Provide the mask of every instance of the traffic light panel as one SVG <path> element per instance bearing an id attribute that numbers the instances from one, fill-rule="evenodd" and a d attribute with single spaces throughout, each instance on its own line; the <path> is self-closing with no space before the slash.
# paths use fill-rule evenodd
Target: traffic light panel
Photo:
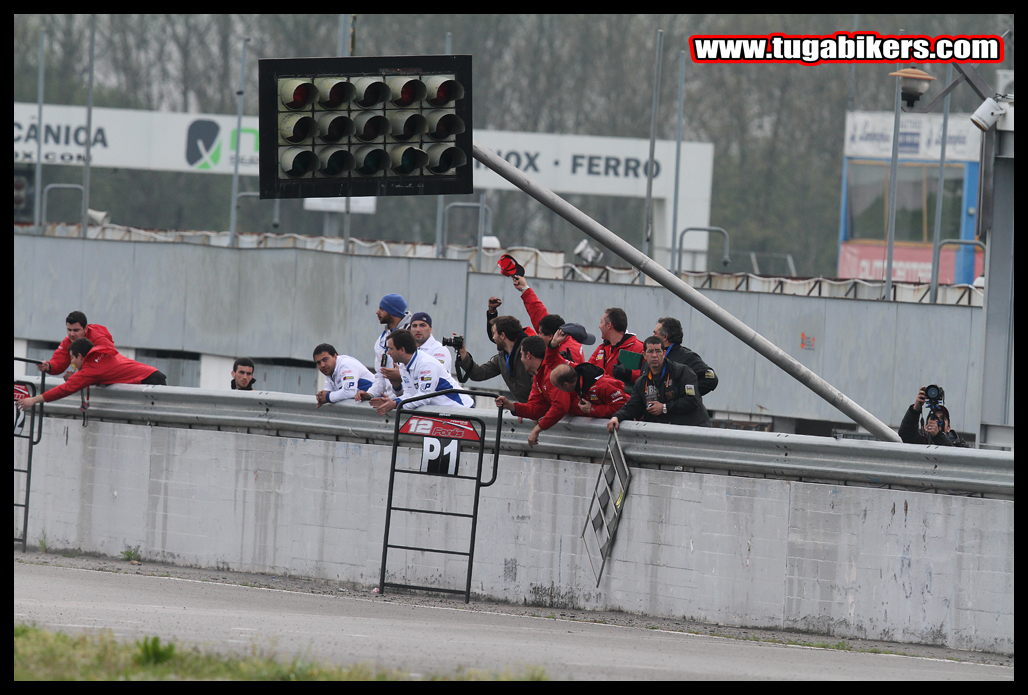
<path id="1" fill-rule="evenodd" d="M 454 56 L 415 56 L 279 59 L 259 60 L 260 198 L 288 198 L 472 193 L 472 158 L 471 55 Z"/>

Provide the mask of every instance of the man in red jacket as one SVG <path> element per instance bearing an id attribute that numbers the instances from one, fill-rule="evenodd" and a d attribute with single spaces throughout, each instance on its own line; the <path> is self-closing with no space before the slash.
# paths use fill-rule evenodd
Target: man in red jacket
<path id="1" fill-rule="evenodd" d="M 571 405 L 571 399 L 569 395 L 555 387 L 549 379 L 550 369 L 547 363 L 547 343 L 541 336 L 531 336 L 522 340 L 521 346 L 522 352 L 521 358 L 527 371 L 533 375 L 533 383 L 528 403 L 514 403 L 504 396 L 498 397 L 495 402 L 497 407 L 504 407 L 520 418 L 527 418 L 538 421 L 528 438 L 531 447 L 538 443 L 538 438 L 541 431 L 549 429 L 567 414 Z"/>
<path id="2" fill-rule="evenodd" d="M 37 370 L 56 375 L 63 374 L 69 367 L 71 363 L 69 352 L 70 345 L 76 340 L 83 338 L 88 339 L 95 347 L 112 353 L 116 351 L 111 334 L 104 326 L 97 324 L 89 324 L 84 313 L 80 311 L 72 311 L 66 319 L 67 335 L 53 354 L 50 360 L 37 364 Z"/>
<path id="3" fill-rule="evenodd" d="M 521 297 L 528 313 L 534 330 L 548 342 L 565 322 L 559 315 L 548 313 L 546 308 L 534 291 L 529 288 L 527 282 L 523 276 L 513 276 L 514 287 L 521 293 Z M 561 345 L 560 352 L 562 357 L 571 362 L 577 364 L 585 361 L 582 345 L 576 340 L 570 337 Z"/>
<path id="4" fill-rule="evenodd" d="M 565 364 L 555 367 L 550 374 L 551 383 L 562 391 L 571 395 L 571 404 L 569 413 L 574 416 L 609 418 L 628 403 L 629 397 L 624 391 L 622 382 L 612 377 L 605 375 L 599 367 L 588 363 L 573 366 Z"/>
<path id="5" fill-rule="evenodd" d="M 622 351 L 639 353 L 640 361 L 645 346 L 635 335 L 627 332 L 627 316 L 623 309 L 614 307 L 606 310 L 601 318 L 599 327 L 601 336 L 603 341 L 589 359 L 589 363 L 600 367 L 605 374 L 620 380 L 630 387 L 639 377 L 646 365 L 641 362 L 639 368 L 631 370 L 619 363 L 619 355 Z"/>
<path id="6" fill-rule="evenodd" d="M 120 383 L 158 385 L 166 385 L 166 376 L 155 368 L 129 359 L 118 353 L 101 347 L 95 347 L 88 339 L 80 338 L 71 344 L 69 349 L 71 362 L 77 370 L 66 382 L 34 397 L 23 399 L 17 403 L 21 409 L 26 410 L 43 401 L 50 402 L 67 396 L 93 384 L 113 384 Z"/>

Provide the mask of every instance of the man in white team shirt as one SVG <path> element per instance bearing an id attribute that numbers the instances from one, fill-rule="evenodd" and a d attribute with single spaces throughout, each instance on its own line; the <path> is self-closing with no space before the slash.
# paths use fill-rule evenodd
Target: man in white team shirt
<path id="1" fill-rule="evenodd" d="M 412 315 L 409 329 L 416 342 L 418 349 L 429 354 L 438 360 L 448 374 L 452 375 L 452 363 L 453 359 L 449 349 L 432 336 L 432 317 L 425 312 L 417 312 Z M 458 383 L 456 379 L 450 378 L 450 383 Z"/>
<path id="2" fill-rule="evenodd" d="M 418 350 L 415 339 L 409 330 L 400 329 L 393 332 L 387 337 L 387 352 L 399 367 L 403 390 L 403 396 L 395 398 L 383 397 L 372 399 L 371 404 L 379 415 L 384 415 L 398 406 L 402 400 L 449 389 L 457 388 L 438 361 L 424 351 Z M 443 408 L 473 408 L 473 400 L 468 394 L 445 394 L 422 400 L 406 405 L 404 409 L 415 409 L 424 407 Z"/>
<path id="3" fill-rule="evenodd" d="M 361 390 L 357 395 L 357 400 L 369 400 L 373 398 L 387 396 L 392 397 L 400 394 L 399 374 L 386 349 L 386 339 L 393 330 L 410 327 L 411 316 L 404 298 L 398 294 L 387 294 L 381 299 L 379 307 L 376 311 L 376 316 L 380 324 L 384 326 L 384 330 L 376 340 L 374 349 L 375 355 L 375 380 L 370 388 Z"/>
<path id="4" fill-rule="evenodd" d="M 354 358 L 344 355 L 339 356 L 332 345 L 324 343 L 317 346 L 313 352 L 313 358 L 318 369 L 326 377 L 324 389 L 316 393 L 317 407 L 346 400 L 355 400 L 357 393 L 371 388 L 374 376 L 364 365 Z"/>

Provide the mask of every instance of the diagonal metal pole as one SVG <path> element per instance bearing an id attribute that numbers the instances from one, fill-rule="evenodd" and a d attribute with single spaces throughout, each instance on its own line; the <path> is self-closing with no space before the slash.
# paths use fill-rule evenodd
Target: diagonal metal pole
<path id="1" fill-rule="evenodd" d="M 724 328 L 882 441 L 901 442 L 900 438 L 893 430 L 840 391 L 724 309 L 612 232 L 487 149 L 474 142 L 474 158 L 574 225 Z"/>

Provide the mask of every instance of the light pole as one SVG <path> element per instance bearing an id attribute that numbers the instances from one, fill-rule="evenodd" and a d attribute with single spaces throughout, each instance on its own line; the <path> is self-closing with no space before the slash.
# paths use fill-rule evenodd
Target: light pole
<path id="1" fill-rule="evenodd" d="M 887 257 L 885 276 L 885 301 L 892 299 L 892 273 L 898 176 L 898 152 L 900 129 L 901 98 L 911 108 L 927 90 L 931 81 L 937 80 L 936 78 L 921 70 L 914 68 L 907 68 L 889 74 L 897 78 L 895 95 L 894 125 L 890 174 L 890 186 L 888 220 Z"/>

